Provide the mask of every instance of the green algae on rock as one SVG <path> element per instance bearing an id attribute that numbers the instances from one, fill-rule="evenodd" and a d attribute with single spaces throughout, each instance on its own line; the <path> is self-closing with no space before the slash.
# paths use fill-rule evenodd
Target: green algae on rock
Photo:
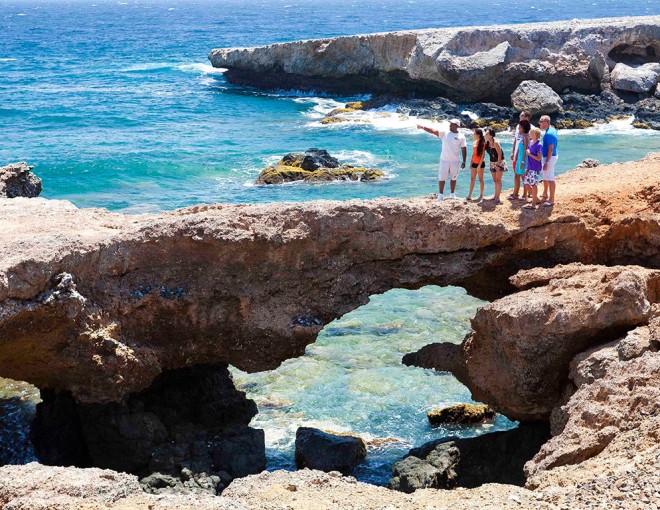
<path id="1" fill-rule="evenodd" d="M 341 163 L 323 150 L 311 148 L 304 153 L 288 153 L 276 164 L 263 169 L 254 183 L 259 185 L 276 184 L 297 181 L 318 182 L 341 181 L 374 181 L 383 177 L 385 173 L 378 169 L 369 169 Z"/>
<path id="2" fill-rule="evenodd" d="M 496 412 L 487 405 L 477 404 L 473 404 L 461 403 L 439 409 L 430 410 L 427 414 L 430 425 L 453 424 L 473 424 L 482 422 L 495 417 Z"/>

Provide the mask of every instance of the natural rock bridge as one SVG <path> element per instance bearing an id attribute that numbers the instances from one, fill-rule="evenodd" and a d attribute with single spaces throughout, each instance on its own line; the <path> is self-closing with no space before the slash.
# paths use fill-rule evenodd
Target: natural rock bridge
<path id="1" fill-rule="evenodd" d="M 395 288 L 418 288 L 425 285 L 461 285 L 474 295 L 500 299 L 480 310 L 473 323 L 474 330 L 461 347 L 436 344 L 406 358 L 407 363 L 453 371 L 472 391 L 475 398 L 488 402 L 504 415 L 525 421 L 549 421 L 570 387 L 569 363 L 579 353 L 644 326 L 633 359 L 655 346 L 658 309 L 660 290 L 660 184 L 660 154 L 651 154 L 641 161 L 573 171 L 558 179 L 559 204 L 553 208 L 527 212 L 510 203 L 499 207 L 427 198 L 255 205 L 205 205 L 159 214 L 132 216 L 91 209 L 77 209 L 68 202 L 38 199 L 0 199 L 0 376 L 27 381 L 41 388 L 43 400 L 32 432 L 39 457 L 44 463 L 100 466 L 142 474 L 186 467 L 218 473 L 212 484 L 264 469 L 263 434 L 246 427 L 257 408 L 233 387 L 226 370 L 227 363 L 249 371 L 269 370 L 291 357 L 300 356 L 327 323 L 366 303 L 371 295 Z M 566 459 L 582 459 L 595 450 L 581 447 L 558 458 L 548 451 L 546 466 L 560 465 Z M 554 267 L 575 262 L 623 266 L 609 268 L 574 265 Z M 604 436 L 598 447 L 603 449 L 613 436 Z M 647 363 L 640 372 L 656 370 Z"/>
<path id="2" fill-rule="evenodd" d="M 77 209 L 68 202 L 38 199 L 0 200 L 0 376 L 28 381 L 41 388 L 69 390 L 79 402 L 111 402 L 145 388 L 163 371 L 199 364 L 227 363 L 249 371 L 271 370 L 287 359 L 301 355 L 325 324 L 366 303 L 371 295 L 395 288 L 418 288 L 424 285 L 461 285 L 475 295 L 495 297 L 514 290 L 506 278 L 521 269 L 575 261 L 606 264 L 633 263 L 660 268 L 660 230 L 657 207 L 660 156 L 654 154 L 642 162 L 571 172 L 560 179 L 560 206 L 531 213 L 508 205 L 495 208 L 450 201 L 439 204 L 432 198 L 286 204 L 198 206 L 157 215 L 123 215 L 100 210 Z M 628 182 L 618 180 L 624 170 Z"/>

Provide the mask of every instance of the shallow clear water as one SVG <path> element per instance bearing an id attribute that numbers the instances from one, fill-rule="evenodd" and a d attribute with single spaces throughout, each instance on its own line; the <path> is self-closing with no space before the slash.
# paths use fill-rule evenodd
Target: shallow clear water
<path id="1" fill-rule="evenodd" d="M 261 202 L 293 200 L 370 198 L 380 196 L 407 197 L 435 192 L 439 141 L 414 129 L 417 120 L 396 115 L 394 105 L 380 111 L 355 114 L 371 122 L 321 126 L 323 114 L 350 99 L 283 91 L 264 92 L 228 84 L 221 71 L 209 67 L 206 57 L 213 47 L 248 46 L 296 39 L 404 29 L 660 13 L 658 0 L 548 0 L 525 7 L 513 0 L 476 4 L 470 0 L 439 1 L 349 0 L 229 0 L 198 2 L 168 0 L 128 1 L 87 0 L 65 1 L 0 0 L 0 164 L 25 159 L 44 180 L 44 197 L 69 199 L 79 206 L 94 206 L 129 212 L 155 211 L 206 202 Z M 328 326 L 303 358 L 288 361 L 277 371 L 251 375 L 236 373 L 236 379 L 261 406 L 253 424 L 266 429 L 271 467 L 292 466 L 292 441 L 297 425 L 314 425 L 333 430 L 350 430 L 370 439 L 395 438 L 379 448 L 370 447 L 370 462 L 358 472 L 360 478 L 383 483 L 392 463 L 411 446 L 454 431 L 431 430 L 424 415 L 432 406 L 469 400 L 469 393 L 452 376 L 401 366 L 399 357 L 435 340 L 461 341 L 479 302 L 458 289 L 428 288 L 414 292 L 397 290 L 373 298 L 371 303 Z M 302 184 L 268 187 L 251 185 L 261 169 L 287 152 L 311 147 L 324 148 L 347 162 L 384 169 L 388 178 L 379 183 Z M 606 162 L 635 159 L 660 146 L 660 133 L 635 130 L 626 121 L 578 132 L 561 131 L 559 173 L 590 157 Z M 466 171 L 459 177 L 459 194 L 467 193 Z M 504 150 L 509 149 L 512 137 L 503 135 Z M 14 441 L 5 430 L 2 445 Z M 500 418 L 493 428 L 511 426 Z M 480 433 L 481 429 L 457 431 L 462 434 Z M 505 174 L 505 187 L 511 184 L 512 174 Z"/>
<path id="2" fill-rule="evenodd" d="M 367 462 L 356 471 L 356 478 L 384 485 L 390 477 L 392 463 L 403 456 L 410 448 L 431 440 L 449 435 L 464 436 L 513 427 L 513 423 L 500 416 L 494 423 L 473 427 L 442 428 L 429 426 L 426 414 L 430 409 L 461 402 L 471 402 L 469 391 L 450 374 L 400 365 L 402 356 L 433 342 L 448 342 L 459 343 L 470 330 L 469 319 L 484 302 L 469 296 L 462 288 L 429 286 L 416 291 L 397 289 L 372 297 L 371 302 L 326 326 L 315 344 L 308 346 L 304 357 L 286 361 L 275 371 L 250 375 L 233 369 L 234 379 L 238 387 L 247 391 L 248 396 L 255 399 L 260 410 L 251 425 L 265 429 L 270 468 L 293 468 L 293 449 L 296 429 L 300 426 L 310 426 L 329 431 L 357 433 L 368 442 Z"/>

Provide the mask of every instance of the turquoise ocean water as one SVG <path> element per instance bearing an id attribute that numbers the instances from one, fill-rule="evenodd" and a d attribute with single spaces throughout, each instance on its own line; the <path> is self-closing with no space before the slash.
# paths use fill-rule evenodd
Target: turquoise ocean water
<path id="1" fill-rule="evenodd" d="M 465 0 L 353 1 L 290 0 L 150 1 L 14 1 L 0 1 L 0 163 L 27 160 L 44 180 L 44 197 L 67 199 L 82 207 L 101 207 L 131 213 L 149 212 L 208 202 L 258 202 L 414 196 L 435 192 L 439 141 L 415 130 L 416 119 L 394 113 L 395 105 L 358 115 L 371 122 L 323 126 L 319 123 L 327 111 L 355 98 L 276 90 L 266 92 L 228 84 L 221 71 L 210 67 L 206 58 L 211 48 L 256 45 L 298 39 L 404 29 L 631 15 L 660 14 L 658 0 L 553 0 L 526 3 L 509 0 L 479 4 Z M 390 439 L 370 449 L 370 462 L 357 473 L 360 478 L 381 483 L 386 480 L 391 463 L 411 446 L 449 433 L 474 434 L 483 430 L 431 430 L 425 422 L 425 411 L 436 405 L 469 400 L 469 392 L 448 375 L 400 366 L 401 355 L 434 341 L 460 341 L 469 329 L 469 319 L 481 303 L 460 289 L 430 287 L 414 292 L 398 290 L 373 298 L 371 303 L 328 326 L 302 359 L 288 361 L 277 371 L 253 375 L 234 373 L 238 384 L 260 403 L 260 413 L 253 423 L 266 429 L 270 468 L 292 466 L 292 439 L 296 427 L 303 424 L 363 434 L 367 439 Z M 384 169 L 388 177 L 381 183 L 299 184 L 261 188 L 252 184 L 261 169 L 288 151 L 299 151 L 311 147 L 324 148 L 347 162 Z M 559 172 L 564 171 L 588 156 L 606 162 L 635 159 L 660 146 L 660 133 L 634 130 L 626 120 L 582 131 L 561 131 Z M 467 192 L 466 172 L 459 179 L 459 195 Z M 490 429 L 512 426 L 501 418 Z M 13 455 L 13 463 L 31 457 Z M 505 151 L 512 137 L 503 135 Z"/>

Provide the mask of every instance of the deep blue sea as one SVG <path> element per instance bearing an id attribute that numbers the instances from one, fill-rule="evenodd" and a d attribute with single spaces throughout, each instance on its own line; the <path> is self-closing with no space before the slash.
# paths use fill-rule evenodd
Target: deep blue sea
<path id="1" fill-rule="evenodd" d="M 435 192 L 439 141 L 414 129 L 417 120 L 394 113 L 395 105 L 361 115 L 371 122 L 321 126 L 324 113 L 352 98 L 283 91 L 260 91 L 227 83 L 221 71 L 210 67 L 206 57 L 212 48 L 257 45 L 297 39 L 405 29 L 544 21 L 591 17 L 660 14 L 659 0 L 545 0 L 541 2 L 452 0 L 331 0 L 109 1 L 105 0 L 45 1 L 0 1 L 0 165 L 25 159 L 44 180 L 44 197 L 70 200 L 80 207 L 100 207 L 132 213 L 149 212 L 207 202 L 262 202 L 292 200 L 366 198 L 381 196 L 409 197 Z M 466 435 L 484 432 L 485 428 L 448 431 L 429 428 L 424 413 L 433 406 L 469 400 L 469 392 L 449 375 L 401 366 L 400 356 L 433 341 L 460 341 L 469 330 L 469 319 L 481 303 L 460 289 L 430 287 L 414 292 L 393 290 L 327 327 L 305 357 L 289 361 L 276 371 L 253 375 L 234 373 L 238 384 L 260 403 L 261 413 L 253 423 L 266 429 L 270 468 L 292 466 L 292 439 L 297 425 L 310 424 L 334 430 L 350 430 L 371 438 L 391 438 L 383 446 L 370 448 L 369 461 L 358 473 L 359 478 L 384 484 L 393 461 L 413 445 L 450 433 Z M 384 169 L 388 178 L 380 183 L 300 184 L 262 188 L 252 184 L 261 169 L 285 153 L 311 147 L 324 148 L 347 162 Z M 590 157 L 606 162 L 635 159 L 660 146 L 660 133 L 634 130 L 626 120 L 582 131 L 561 131 L 559 173 Z M 459 179 L 459 196 L 467 191 L 465 171 Z M 490 430 L 513 426 L 501 417 Z M 506 150 L 512 139 L 505 135 L 501 137 Z M 16 462 L 31 455 L 13 456 Z"/>

